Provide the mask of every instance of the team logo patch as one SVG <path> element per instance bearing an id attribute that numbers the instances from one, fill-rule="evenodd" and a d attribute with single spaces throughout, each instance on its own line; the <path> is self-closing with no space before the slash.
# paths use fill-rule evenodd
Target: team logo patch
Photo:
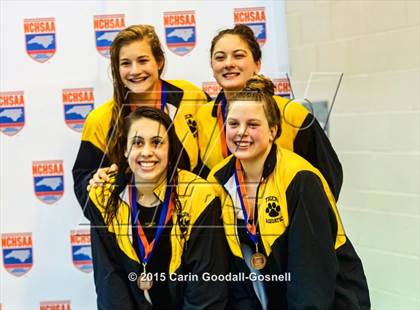
<path id="1" fill-rule="evenodd" d="M 94 99 L 93 88 L 80 88 L 78 89 L 63 89 L 63 94 L 64 116 L 66 124 L 75 131 L 82 132 L 84 123 L 89 113 L 93 110 L 94 106 Z"/>
<path id="2" fill-rule="evenodd" d="M 245 24 L 250 27 L 253 31 L 256 38 L 261 47 L 266 41 L 267 37 L 266 18 L 265 7 L 258 7 L 256 8 L 238 8 L 234 9 L 234 21 L 235 25 L 240 24 Z"/>
<path id="3" fill-rule="evenodd" d="M 186 114 L 185 117 L 188 126 L 191 132 L 194 136 L 195 138 L 197 135 L 197 123 L 191 114 Z"/>
<path id="4" fill-rule="evenodd" d="M 110 57 L 110 48 L 113 40 L 116 36 L 125 26 L 125 19 L 124 14 L 118 14 L 114 15 L 100 15 L 94 16 L 94 25 L 96 48 L 99 53 L 105 57 Z"/>
<path id="5" fill-rule="evenodd" d="M 24 96 L 24 91 L 15 91 L 13 92 L 0 92 L 0 129 L 3 133 L 7 135 L 12 136 L 16 134 L 24 127 L 25 121 Z"/>
<path id="6" fill-rule="evenodd" d="M 83 272 L 87 273 L 91 272 L 93 268 L 92 259 L 90 232 L 89 230 L 72 230 L 70 236 L 72 251 L 72 258 L 74 266 Z"/>
<path id="7" fill-rule="evenodd" d="M 64 192 L 64 183 L 63 160 L 55 160 L 53 161 L 34 161 L 32 165 L 33 174 L 34 186 L 35 193 L 38 198 L 45 203 L 51 204 L 59 200 L 62 196 Z"/>
<path id="8" fill-rule="evenodd" d="M 187 54 L 195 47 L 196 43 L 196 30 L 195 11 L 180 11 L 178 12 L 164 12 L 164 22 L 166 43 L 168 48 L 173 52 L 178 55 L 182 56 Z"/>
<path id="9" fill-rule="evenodd" d="M 179 220 L 179 226 L 181 233 L 184 237 L 186 237 L 190 223 L 190 214 L 184 211 L 180 214 L 178 214 Z"/>
<path id="10" fill-rule="evenodd" d="M 44 301 L 40 302 L 40 310 L 71 310 L 70 301 L 66 300 L 68 301 Z"/>
<path id="11" fill-rule="evenodd" d="M 265 198 L 266 203 L 265 207 L 265 211 L 268 216 L 268 218 L 266 218 L 266 223 L 275 223 L 283 221 L 283 217 L 281 214 L 281 209 L 277 197 L 273 196 L 268 196 L 270 197 Z"/>
<path id="12" fill-rule="evenodd" d="M 45 62 L 49 59 L 55 54 L 56 48 L 56 37 L 55 22 L 55 18 L 42 18 L 40 19 L 24 19 L 24 26 L 25 40 L 26 50 L 29 56 L 36 61 L 41 63 Z"/>
<path id="13" fill-rule="evenodd" d="M 3 262 L 5 267 L 7 271 L 13 275 L 17 276 L 21 276 L 25 274 L 32 268 L 33 262 L 32 233 L 11 233 L 9 234 L 2 234 L 2 242 Z"/>
<path id="14" fill-rule="evenodd" d="M 220 85 L 216 82 L 203 82 L 202 84 L 202 88 L 204 92 L 205 92 L 213 99 L 215 99 L 221 90 L 222 89 Z"/>
<path id="15" fill-rule="evenodd" d="M 272 80 L 275 87 L 275 95 L 290 99 L 291 95 L 291 89 L 289 84 L 289 80 L 286 78 L 278 78 Z"/>

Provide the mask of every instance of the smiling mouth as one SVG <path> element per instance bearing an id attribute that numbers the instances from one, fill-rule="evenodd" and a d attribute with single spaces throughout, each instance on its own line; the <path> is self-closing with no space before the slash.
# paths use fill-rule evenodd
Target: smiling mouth
<path id="1" fill-rule="evenodd" d="M 147 75 L 146 77 L 142 77 L 130 78 L 127 80 L 130 81 L 132 83 L 140 83 L 144 81 L 149 77 Z"/>
<path id="2" fill-rule="evenodd" d="M 159 162 L 155 161 L 138 161 L 137 163 L 139 164 L 141 168 L 145 169 L 149 169 L 154 168 L 157 164 Z"/>
<path id="3" fill-rule="evenodd" d="M 228 72 L 221 75 L 224 76 L 222 77 L 229 79 L 229 78 L 233 78 L 238 76 L 241 74 L 238 72 Z"/>
<path id="4" fill-rule="evenodd" d="M 235 146 L 238 148 L 246 148 L 252 145 L 252 142 L 248 141 L 234 141 Z"/>

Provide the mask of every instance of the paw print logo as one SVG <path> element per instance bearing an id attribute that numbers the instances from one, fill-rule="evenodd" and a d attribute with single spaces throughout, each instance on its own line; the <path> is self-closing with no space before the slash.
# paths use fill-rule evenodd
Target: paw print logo
<path id="1" fill-rule="evenodd" d="M 187 123 L 189 127 L 191 132 L 192 132 L 194 136 L 197 134 L 197 122 L 193 119 L 191 118 L 187 120 Z"/>
<path id="2" fill-rule="evenodd" d="M 188 213 L 186 212 L 182 212 L 179 216 L 179 226 L 182 234 L 184 235 L 186 234 L 188 230 L 188 226 L 190 225 L 190 217 Z"/>
<path id="3" fill-rule="evenodd" d="M 187 124 L 188 125 L 190 130 L 194 136 L 195 138 L 197 134 L 197 123 L 194 119 L 191 114 L 186 114 L 185 117 Z"/>
<path id="4" fill-rule="evenodd" d="M 279 216 L 280 212 L 280 206 L 278 205 L 274 202 L 270 202 L 265 210 L 267 214 L 271 217 L 275 217 Z"/>

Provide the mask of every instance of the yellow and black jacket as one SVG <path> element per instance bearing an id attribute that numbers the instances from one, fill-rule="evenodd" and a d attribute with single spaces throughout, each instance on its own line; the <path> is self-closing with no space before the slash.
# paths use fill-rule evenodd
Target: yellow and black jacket
<path id="1" fill-rule="evenodd" d="M 94 109 L 88 116 L 85 122 L 79 151 L 73 168 L 74 188 L 76 196 L 82 206 L 86 202 L 79 199 L 83 191 L 92 175 L 99 168 L 111 165 L 106 155 L 107 145 L 109 133 L 112 129 L 111 120 L 113 107 L 115 104 L 115 100 L 110 100 L 102 105 Z M 199 153 L 197 137 L 196 115 L 199 108 L 203 103 L 207 102 L 206 94 L 201 90 L 189 82 L 180 80 L 174 81 L 162 81 L 166 93 L 166 105 L 169 111 L 169 115 L 173 121 L 177 135 L 187 154 L 191 172 L 199 165 Z"/>
<path id="2" fill-rule="evenodd" d="M 328 138 L 315 118 L 300 104 L 278 96 L 274 96 L 281 114 L 281 136 L 276 140 L 276 144 L 281 147 L 290 150 L 303 157 L 321 172 L 327 181 L 337 201 L 343 180 L 343 176 L 342 167 L 336 154 Z M 213 167 L 224 159 L 221 145 L 220 132 L 218 124 L 218 106 L 222 104 L 224 97 L 223 90 L 215 100 L 204 105 L 199 110 L 197 115 L 198 137 L 201 161 L 205 164 L 201 169 L 200 175 L 205 176 Z"/>
<path id="3" fill-rule="evenodd" d="M 225 274 L 228 269 L 227 255 L 228 250 L 221 222 L 220 200 L 215 194 L 211 184 L 186 170 L 178 170 L 178 184 L 176 188 L 182 211 L 174 212 L 166 227 L 170 229 L 163 232 L 148 264 L 147 271 L 158 276 L 165 273 L 165 281 L 154 279 L 153 287 L 149 290 L 153 306 L 145 299 L 143 292 L 137 287 L 136 282 L 128 280 L 130 273 L 140 274 L 143 270 L 134 241 L 132 230 L 133 220 L 131 216 L 126 183 L 121 177 L 112 177 L 110 182 L 103 188 L 97 188 L 90 191 L 84 214 L 91 222 L 91 240 L 98 309 L 125 309 L 225 309 L 227 301 L 227 285 L 222 282 L 202 282 L 201 273 L 206 272 L 213 274 Z M 119 196 L 117 216 L 110 225 L 106 225 L 104 207 L 112 194 Z M 199 274 L 198 281 L 169 281 L 169 274 L 178 275 Z M 154 194 L 163 202 L 167 185 L 164 183 L 155 189 Z M 167 257 L 159 257 L 160 248 L 168 248 Z"/>
<path id="4" fill-rule="evenodd" d="M 319 171 L 304 159 L 292 152 L 273 145 L 264 165 L 263 180 L 259 185 L 257 196 L 257 208 L 259 249 L 268 257 L 267 264 L 261 273 L 269 275 L 290 272 L 291 282 L 270 281 L 264 281 L 269 309 L 370 309 L 370 304 L 367 284 L 361 262 L 345 233 L 335 204 L 335 200 L 327 183 Z M 213 183 L 221 199 L 223 221 L 226 235 L 231 252 L 231 272 L 251 273 L 244 261 L 241 245 L 247 241 L 244 224 L 240 225 L 235 210 L 241 209 L 234 176 L 235 162 L 236 158 L 232 155 L 216 166 L 209 175 L 209 181 Z M 257 309 L 261 307 L 249 280 L 241 283 L 231 283 L 231 292 L 229 308 Z"/>

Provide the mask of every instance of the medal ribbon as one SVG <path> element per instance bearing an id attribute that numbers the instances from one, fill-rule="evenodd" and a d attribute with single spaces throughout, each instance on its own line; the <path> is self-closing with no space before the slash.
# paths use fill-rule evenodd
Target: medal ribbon
<path id="1" fill-rule="evenodd" d="M 218 103 L 217 112 L 217 119 L 219 128 L 221 143 L 222 153 L 224 158 L 225 158 L 231 154 L 228 148 L 227 149 L 226 136 L 226 98 L 223 93 L 221 97 L 221 101 Z"/>
<path id="2" fill-rule="evenodd" d="M 133 175 L 132 185 L 129 189 L 130 208 L 134 219 L 134 224 L 137 229 L 137 237 L 141 256 L 140 259 L 144 266 L 147 264 L 151 257 L 154 249 L 159 240 L 160 237 L 165 226 L 171 217 L 174 206 L 173 202 L 171 198 L 172 191 L 169 185 L 167 185 L 165 196 L 157 229 L 153 240 L 150 244 L 148 241 L 141 225 L 138 219 L 138 210 L 137 205 L 135 180 Z"/>
<path id="3" fill-rule="evenodd" d="M 167 96 L 167 94 L 166 89 L 164 83 L 160 80 L 161 85 L 160 96 L 161 99 L 160 108 L 161 111 L 164 112 Z M 156 108 L 159 108 L 157 105 Z"/>
<path id="4" fill-rule="evenodd" d="M 237 158 L 235 164 L 235 169 L 234 173 L 236 186 L 241 206 L 244 216 L 244 220 L 246 224 L 246 230 L 248 235 L 253 243 L 257 245 L 258 241 L 257 230 L 258 220 L 253 219 L 253 224 L 249 223 L 250 208 L 248 204 L 247 196 L 246 191 L 242 168 L 239 160 Z"/>

